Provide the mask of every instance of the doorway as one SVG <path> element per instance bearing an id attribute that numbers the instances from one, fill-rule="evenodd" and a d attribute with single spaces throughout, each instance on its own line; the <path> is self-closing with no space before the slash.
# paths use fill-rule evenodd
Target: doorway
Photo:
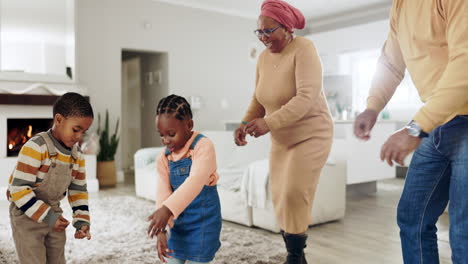
<path id="1" fill-rule="evenodd" d="M 154 122 L 157 104 L 159 100 L 168 95 L 168 53 L 128 50 L 124 49 L 122 52 L 122 121 L 121 147 L 122 153 L 122 166 L 125 177 L 125 182 L 130 183 L 134 183 L 134 153 L 141 148 L 161 146 Z"/>

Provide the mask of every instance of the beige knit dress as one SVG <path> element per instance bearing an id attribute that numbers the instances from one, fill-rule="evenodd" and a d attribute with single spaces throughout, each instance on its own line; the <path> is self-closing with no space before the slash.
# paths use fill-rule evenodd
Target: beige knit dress
<path id="1" fill-rule="evenodd" d="M 311 220 L 311 209 L 321 170 L 325 164 L 331 148 L 333 133 L 333 124 L 322 88 L 322 72 L 321 63 L 313 43 L 308 39 L 297 36 L 285 47 L 281 53 L 272 53 L 266 49 L 260 56 L 257 63 L 256 86 L 254 95 L 243 121 L 250 121 L 256 118 L 264 117 L 270 130 L 272 143 L 270 158 L 270 186 L 277 219 L 281 228 L 288 233 L 297 234 L 306 231 Z"/>

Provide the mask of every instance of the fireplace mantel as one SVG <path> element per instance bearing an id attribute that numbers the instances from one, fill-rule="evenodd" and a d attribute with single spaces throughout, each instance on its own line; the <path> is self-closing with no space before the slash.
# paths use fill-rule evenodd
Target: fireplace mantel
<path id="1" fill-rule="evenodd" d="M 0 105 L 53 105 L 54 103 L 60 96 L 54 95 L 46 95 L 24 94 L 4 94 L 0 93 Z M 85 95 L 85 97 L 89 102 L 89 97 Z"/>
<path id="2" fill-rule="evenodd" d="M 24 94 L 20 95 L 14 94 L 0 94 L 0 104 L 7 105 L 53 105 L 55 101 L 59 98 L 59 96 L 53 95 L 42 95 Z"/>

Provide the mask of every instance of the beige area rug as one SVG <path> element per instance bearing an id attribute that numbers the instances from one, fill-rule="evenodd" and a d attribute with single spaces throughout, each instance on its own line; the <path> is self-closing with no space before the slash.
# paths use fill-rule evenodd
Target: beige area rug
<path id="1" fill-rule="evenodd" d="M 90 205 L 92 221 L 92 240 L 74 240 L 73 235 L 74 229 L 69 227 L 67 231 L 67 238 L 66 253 L 67 263 L 84 263 L 88 264 L 97 263 L 159 263 L 155 246 L 157 241 L 147 238 L 146 231 L 148 224 L 145 220 L 155 206 L 152 202 L 131 196 L 115 196 L 117 197 L 94 198 L 90 199 Z M 223 226 L 222 235 L 222 247 L 218 252 L 213 263 L 220 264 L 275 264 L 284 262 L 285 252 L 281 236 L 257 231 L 226 222 Z M 18 263 L 11 234 L 9 215 L 6 210 L 2 210 L 0 220 L 0 263 Z M 65 211 L 65 217 L 70 220 L 71 211 L 68 203 L 63 203 L 62 207 Z"/>

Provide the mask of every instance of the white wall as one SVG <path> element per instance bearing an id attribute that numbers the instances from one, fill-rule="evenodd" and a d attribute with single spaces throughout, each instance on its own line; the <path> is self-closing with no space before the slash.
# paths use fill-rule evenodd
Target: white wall
<path id="1" fill-rule="evenodd" d="M 114 119 L 121 113 L 120 99 L 121 79 L 120 65 L 122 48 L 128 49 L 168 53 L 169 75 L 169 92 L 180 94 L 184 96 L 197 95 L 202 97 L 204 107 L 196 112 L 195 122 L 197 129 L 222 129 L 221 120 L 241 118 L 247 106 L 254 88 L 255 64 L 248 61 L 248 44 L 256 39 L 252 32 L 256 25 L 256 21 L 161 3 L 148 0 L 131 1 L 119 0 L 79 0 L 77 4 L 77 45 L 78 81 L 87 87 L 92 102 L 98 112 L 102 112 L 108 107 Z M 220 98 L 227 98 L 231 107 L 224 110 L 220 109 Z M 144 23 L 151 23 L 151 29 L 144 29 Z"/>
<path id="2" fill-rule="evenodd" d="M 168 52 L 169 76 L 169 92 L 187 96 L 194 95 L 201 96 L 203 103 L 202 109 L 195 111 L 195 128 L 199 130 L 223 128 L 222 120 L 240 119 L 248 105 L 254 88 L 255 64 L 248 61 L 248 46 L 253 41 L 257 41 L 252 31 L 256 25 L 256 20 L 229 16 L 147 0 L 130 1 L 122 0 L 81 0 L 76 2 L 77 14 L 77 78 L 80 83 L 87 86 L 92 104 L 96 112 L 103 112 L 109 108 L 112 124 L 121 113 L 121 49 L 161 52 Z M 220 102 L 223 98 L 228 100 L 229 108 L 221 109 Z"/>

